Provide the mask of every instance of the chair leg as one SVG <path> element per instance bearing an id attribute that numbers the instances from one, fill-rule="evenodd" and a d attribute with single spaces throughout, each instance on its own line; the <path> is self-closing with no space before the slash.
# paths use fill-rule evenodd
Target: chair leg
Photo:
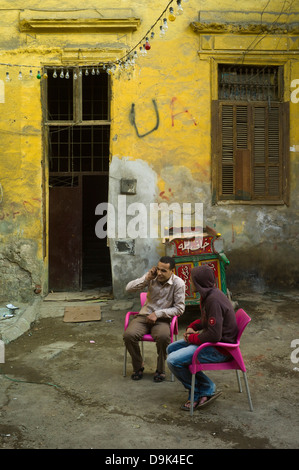
<path id="1" fill-rule="evenodd" d="M 250 409 L 250 411 L 253 411 L 253 407 L 250 393 L 247 377 L 246 372 L 243 372 L 243 375 L 246 389 L 247 393 L 248 401 Z"/>
<path id="2" fill-rule="evenodd" d="M 143 361 L 144 363 L 144 343 L 145 342 L 141 341 L 142 356 Z"/>
<path id="3" fill-rule="evenodd" d="M 239 388 L 239 392 L 242 393 L 242 386 L 239 373 L 239 370 L 236 370 L 236 374 Z"/>
<path id="4" fill-rule="evenodd" d="M 126 370 L 127 354 L 127 349 L 125 345 L 124 350 L 124 357 L 123 372 L 123 377 L 127 376 L 126 375 Z"/>
<path id="5" fill-rule="evenodd" d="M 190 411 L 190 415 L 193 416 L 194 399 L 195 383 L 195 374 L 192 374 L 191 386 L 191 390 Z"/>
<path id="6" fill-rule="evenodd" d="M 175 374 L 171 373 L 171 382 L 174 382 L 174 375 Z M 175 335 L 175 341 L 177 341 L 177 335 Z"/>

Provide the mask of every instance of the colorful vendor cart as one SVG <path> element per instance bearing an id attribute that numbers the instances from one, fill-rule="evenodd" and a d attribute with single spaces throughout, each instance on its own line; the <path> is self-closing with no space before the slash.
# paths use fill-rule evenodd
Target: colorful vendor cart
<path id="1" fill-rule="evenodd" d="M 180 233 L 178 239 L 174 234 L 164 239 L 166 256 L 174 257 L 175 261 L 175 273 L 184 280 L 186 288 L 186 305 L 195 305 L 199 303 L 200 299 L 199 293 L 192 293 L 190 286 L 190 274 L 193 267 L 205 264 L 209 265 L 214 271 L 217 286 L 227 295 L 226 276 L 225 269 L 229 262 L 223 251 L 223 240 L 220 233 L 218 233 L 207 225 L 200 237 L 194 236 L 194 230 L 184 231 L 184 233 Z M 171 234 L 171 228 L 169 233 Z"/>

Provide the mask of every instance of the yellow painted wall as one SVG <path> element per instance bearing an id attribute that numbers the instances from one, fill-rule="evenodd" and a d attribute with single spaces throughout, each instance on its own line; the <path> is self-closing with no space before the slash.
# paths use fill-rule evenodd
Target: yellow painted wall
<path id="1" fill-rule="evenodd" d="M 204 221 L 224 234 L 227 250 L 234 257 L 234 253 L 246 252 L 244 269 L 253 270 L 249 260 L 252 248 L 260 256 L 269 242 L 272 252 L 271 259 L 274 264 L 279 244 L 287 237 L 293 249 L 297 249 L 296 234 L 298 230 L 298 196 L 299 104 L 291 103 L 290 156 L 290 206 L 266 207 L 212 205 L 211 182 L 211 101 L 215 88 L 212 74 L 214 53 L 221 51 L 233 60 L 240 60 L 245 49 L 250 51 L 255 60 L 269 60 L 272 48 L 278 61 L 286 61 L 285 100 L 289 99 L 292 81 L 299 78 L 298 37 L 283 33 L 272 39 L 267 35 L 206 34 L 202 37 L 189 26 L 193 22 L 208 20 L 217 23 L 226 22 L 235 25 L 242 21 L 254 22 L 291 24 L 298 10 L 293 4 L 281 13 L 282 1 L 261 2 L 256 0 L 241 3 L 236 1 L 204 1 L 190 0 L 182 3 L 185 13 L 172 22 L 164 39 L 159 38 L 159 22 L 154 30 L 155 38 L 150 41 L 152 47 L 145 58 L 140 58 L 130 79 L 121 74 L 120 78 L 112 77 L 111 164 L 119 162 L 140 162 L 148 168 L 141 176 L 138 168 L 139 184 L 146 185 L 148 176 L 154 181 L 150 201 L 204 202 Z M 155 22 L 168 2 L 160 0 L 154 2 L 134 1 L 103 1 L 95 8 L 94 1 L 86 0 L 82 11 L 82 2 L 45 0 L 42 5 L 32 0 L 26 1 L 26 9 L 21 1 L 12 2 L 0 0 L 0 78 L 3 82 L 0 100 L 0 261 L 4 275 L 0 279 L 0 297 L 5 297 L 14 284 L 12 277 L 19 276 L 23 282 L 19 295 L 24 298 L 41 284 L 47 292 L 47 239 L 43 238 L 47 230 L 47 165 L 43 140 L 42 115 L 44 103 L 41 91 L 41 81 L 36 78 L 37 71 L 45 65 L 88 65 L 94 62 L 115 60 L 137 44 Z M 110 29 L 84 31 L 84 21 L 105 17 L 123 18 L 127 8 L 132 8 L 132 17 L 140 19 L 140 26 L 133 32 Z M 57 25 L 46 30 L 22 30 L 24 19 L 41 18 L 55 25 L 55 14 L 60 21 L 64 11 L 67 19 L 78 17 L 82 26 L 80 30 L 60 31 Z M 156 118 L 152 99 L 156 102 L 159 115 L 159 127 L 145 138 L 138 137 L 130 119 L 130 113 L 134 103 L 136 123 L 140 134 L 146 133 L 156 125 Z M 161 246 L 155 242 L 152 246 L 152 258 L 161 253 Z M 139 246 L 139 252 L 132 263 L 141 261 L 143 248 Z M 113 257 L 115 264 L 124 266 L 124 261 Z M 23 79 L 18 79 L 18 71 L 22 69 Z M 7 83 L 5 77 L 8 70 L 11 80 Z M 33 78 L 28 77 L 32 65 Z M 112 200 L 117 195 L 110 193 Z M 172 5 L 176 11 L 176 1 Z"/>
<path id="2" fill-rule="evenodd" d="M 13 67 L 2 68 L 1 80 L 4 80 L 4 92 L 3 101 L 0 105 L 1 109 L 0 140 L 0 179 L 1 189 L 0 218 L 1 275 L 0 286 L 0 296 L 6 299 L 16 295 L 16 289 L 19 293 L 16 298 L 26 299 L 33 292 L 37 285 L 41 285 L 44 274 L 42 247 L 42 172 L 41 159 L 42 161 L 40 82 L 34 78 L 30 79 L 25 73 L 22 81 L 18 79 L 19 70 Z M 4 63 L 11 63 L 17 58 L 10 54 L 5 54 Z M 12 81 L 7 82 L 4 75 L 8 69 Z M 17 57 L 24 63 L 24 56 Z"/>

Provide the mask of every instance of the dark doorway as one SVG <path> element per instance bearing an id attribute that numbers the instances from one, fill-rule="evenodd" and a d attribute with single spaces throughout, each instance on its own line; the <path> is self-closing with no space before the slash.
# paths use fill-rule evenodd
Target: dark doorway
<path id="1" fill-rule="evenodd" d="M 83 211 L 83 225 L 82 229 L 83 237 L 82 249 L 83 255 L 82 283 L 83 289 L 89 289 L 97 287 L 106 287 L 112 284 L 111 276 L 110 253 L 107 244 L 107 238 L 101 239 L 96 236 L 95 231 L 95 226 L 98 218 L 95 214 L 95 209 L 98 204 L 103 202 L 107 202 L 108 188 L 108 176 L 103 176 L 93 175 L 91 176 L 83 176 L 83 203 L 82 207 Z"/>

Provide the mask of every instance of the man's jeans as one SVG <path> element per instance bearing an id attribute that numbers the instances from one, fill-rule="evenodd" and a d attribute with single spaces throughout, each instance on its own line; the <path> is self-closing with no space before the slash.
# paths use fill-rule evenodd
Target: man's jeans
<path id="1" fill-rule="evenodd" d="M 191 364 L 193 355 L 198 346 L 198 345 L 188 343 L 184 340 L 179 340 L 169 345 L 167 349 L 167 363 L 170 370 L 189 392 L 189 398 L 190 400 L 191 382 L 192 375 L 187 367 Z M 213 395 L 215 393 L 216 387 L 213 381 L 206 376 L 202 371 L 196 372 L 195 381 L 194 401 L 198 401 L 200 397 Z M 197 357 L 198 357 L 199 362 L 206 363 L 216 363 L 231 360 L 231 356 L 224 355 L 213 346 L 207 346 L 200 351 Z"/>

